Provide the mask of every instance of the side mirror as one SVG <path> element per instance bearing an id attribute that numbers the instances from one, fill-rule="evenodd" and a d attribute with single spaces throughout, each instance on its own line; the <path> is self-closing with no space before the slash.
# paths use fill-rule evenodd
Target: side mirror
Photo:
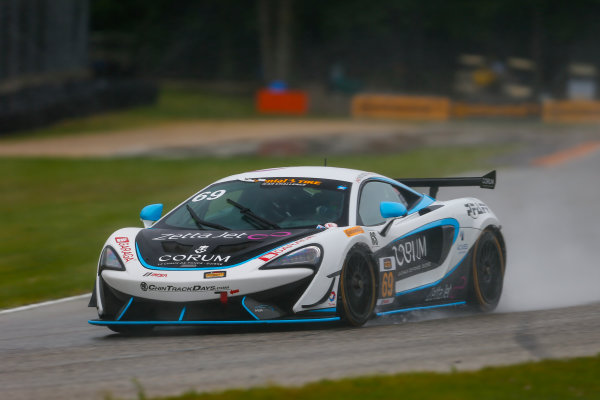
<path id="1" fill-rule="evenodd" d="M 391 218 L 402 217 L 407 215 L 407 208 L 402 203 L 394 202 L 380 202 L 380 213 L 383 218 Z"/>
<path id="2" fill-rule="evenodd" d="M 154 224 L 161 217 L 163 209 L 163 204 L 152 204 L 146 206 L 142 209 L 140 213 L 140 217 L 143 223 L 145 228 L 148 228 Z"/>

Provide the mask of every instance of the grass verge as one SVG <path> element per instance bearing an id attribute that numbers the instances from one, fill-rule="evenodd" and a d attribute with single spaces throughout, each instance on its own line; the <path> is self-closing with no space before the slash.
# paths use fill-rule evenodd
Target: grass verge
<path id="1" fill-rule="evenodd" d="M 600 373 L 600 356 L 564 360 L 553 360 L 502 367 L 485 368 L 479 371 L 442 373 L 410 373 L 387 376 L 379 376 L 318 382 L 295 388 L 275 386 L 241 390 L 231 390 L 213 393 L 188 393 L 181 396 L 159 398 L 163 400 L 185 400 L 276 399 L 299 400 L 309 399 L 348 400 L 390 399 L 417 400 L 431 399 L 442 400 L 536 400 L 600 399 L 600 382 L 597 378 Z M 145 398 L 142 391 L 139 397 Z"/>
<path id="2" fill-rule="evenodd" d="M 0 182 L 0 205 L 3 228 L 0 233 L 0 308 L 4 308 L 91 291 L 99 252 L 109 234 L 119 228 L 129 226 L 140 226 L 139 212 L 143 205 L 162 202 L 167 211 L 205 185 L 217 179 L 231 174 L 250 170 L 280 166 L 303 165 L 322 165 L 322 157 L 259 158 L 251 157 L 240 157 L 232 159 L 191 159 L 175 160 L 138 158 L 124 159 L 99 159 L 91 160 L 0 158 L 0 168 L 3 172 Z M 327 160 L 329 165 L 374 171 L 391 176 L 413 176 L 418 177 L 451 174 L 470 169 L 486 167 L 484 162 L 501 150 L 491 147 L 445 149 L 437 148 L 420 150 L 400 155 L 396 154 L 332 157 Z"/>

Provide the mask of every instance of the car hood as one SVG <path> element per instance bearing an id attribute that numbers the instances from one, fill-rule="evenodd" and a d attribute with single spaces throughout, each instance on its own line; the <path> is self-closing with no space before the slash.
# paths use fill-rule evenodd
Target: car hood
<path id="1" fill-rule="evenodd" d="M 145 267 L 155 269 L 192 268 L 215 268 L 232 266 L 247 261 L 284 244 L 310 235 L 320 231 L 315 229 L 293 229 L 242 231 L 199 230 L 149 229 L 142 229 L 137 235 L 135 241 L 140 261 Z"/>

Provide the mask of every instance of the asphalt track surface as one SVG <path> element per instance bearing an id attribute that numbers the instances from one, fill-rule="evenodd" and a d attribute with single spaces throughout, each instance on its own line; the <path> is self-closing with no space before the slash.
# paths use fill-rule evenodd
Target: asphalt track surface
<path id="1" fill-rule="evenodd" d="M 151 337 L 123 337 L 100 327 L 89 326 L 86 321 L 96 316 L 94 310 L 86 308 L 87 300 L 78 300 L 0 315 L 0 399 L 99 399 L 108 394 L 119 397 L 136 397 L 136 381 L 143 387 L 147 395 L 177 394 L 192 389 L 199 391 L 269 384 L 298 384 L 319 379 L 403 371 L 468 369 L 542 359 L 594 355 L 600 352 L 600 268 L 597 254 L 600 241 L 600 213 L 596 210 L 599 193 L 600 150 L 540 167 L 522 167 L 499 171 L 497 190 L 464 189 L 440 190 L 441 199 L 457 195 L 473 195 L 486 201 L 503 222 L 508 249 L 508 262 L 504 294 L 497 312 L 487 315 L 445 312 L 428 312 L 373 321 L 363 328 L 351 329 L 339 326 L 315 327 L 196 329 L 164 330 Z"/>

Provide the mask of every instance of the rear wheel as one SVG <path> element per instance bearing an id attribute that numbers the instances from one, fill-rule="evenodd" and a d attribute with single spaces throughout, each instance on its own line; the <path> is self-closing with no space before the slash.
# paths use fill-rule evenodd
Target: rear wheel
<path id="1" fill-rule="evenodd" d="M 372 315 L 376 300 L 376 280 L 372 261 L 369 253 L 364 249 L 360 247 L 354 247 L 348 254 L 345 260 L 340 277 L 338 311 L 343 321 L 354 326 L 362 326 Z"/>
<path id="2" fill-rule="evenodd" d="M 471 306 L 481 311 L 488 312 L 495 309 L 499 301 L 502 292 L 505 266 L 504 254 L 499 233 L 489 229 L 484 231 L 474 246 L 471 265 L 471 281 L 468 301 Z"/>

